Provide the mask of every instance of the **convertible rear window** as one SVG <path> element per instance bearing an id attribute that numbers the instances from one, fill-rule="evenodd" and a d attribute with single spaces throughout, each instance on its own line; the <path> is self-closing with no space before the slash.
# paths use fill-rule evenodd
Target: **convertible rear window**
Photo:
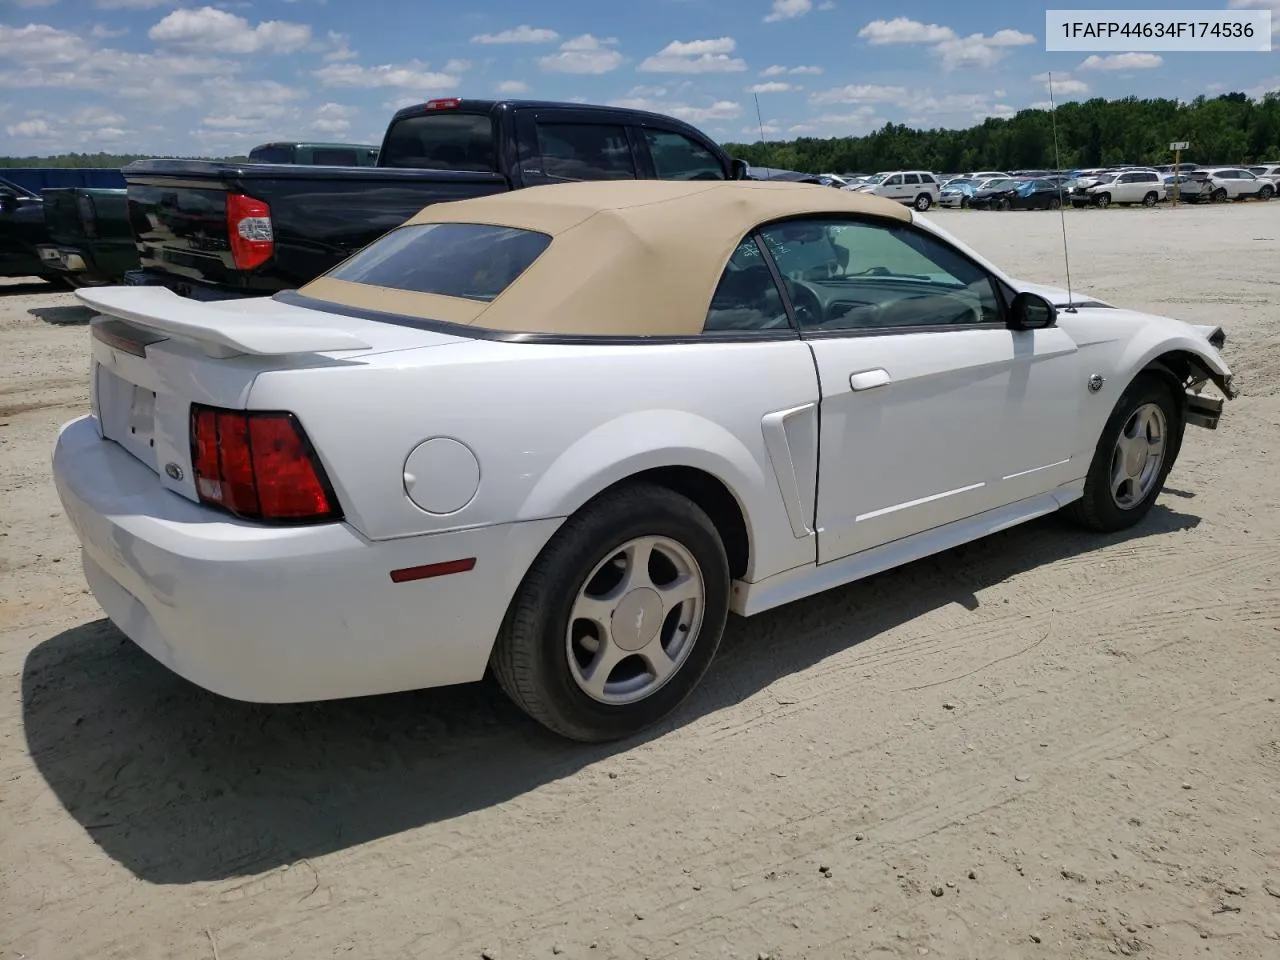
<path id="1" fill-rule="evenodd" d="M 551 242 L 551 236 L 539 232 L 491 225 L 449 222 L 418 224 L 401 227 L 383 236 L 328 273 L 329 278 L 386 288 L 484 301 L 494 300 L 536 260 Z"/>

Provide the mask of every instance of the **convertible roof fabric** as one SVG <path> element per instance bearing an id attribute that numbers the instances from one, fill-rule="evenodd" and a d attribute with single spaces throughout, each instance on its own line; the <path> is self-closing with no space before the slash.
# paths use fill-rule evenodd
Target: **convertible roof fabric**
<path id="1" fill-rule="evenodd" d="M 506 332 L 576 336 L 687 336 L 702 333 L 709 304 L 727 261 L 744 236 L 759 225 L 782 218 L 810 215 L 851 215 L 911 223 L 912 211 L 898 202 L 861 193 L 802 184 L 768 181 L 697 181 L 627 180 L 556 184 L 429 206 L 402 225 L 451 222 L 495 225 L 543 232 L 553 238 L 547 249 L 494 300 L 486 302 L 345 281 L 322 276 L 300 288 L 299 294 L 338 305 Z"/>

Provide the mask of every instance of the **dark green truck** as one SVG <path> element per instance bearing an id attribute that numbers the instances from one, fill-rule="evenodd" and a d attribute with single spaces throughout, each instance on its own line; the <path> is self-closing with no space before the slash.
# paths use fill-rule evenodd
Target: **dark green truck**
<path id="1" fill-rule="evenodd" d="M 44 270 L 57 276 L 73 287 L 118 283 L 127 271 L 139 268 L 140 262 L 134 239 L 125 189 L 69 187 L 42 190 L 46 241 L 37 246 Z"/>

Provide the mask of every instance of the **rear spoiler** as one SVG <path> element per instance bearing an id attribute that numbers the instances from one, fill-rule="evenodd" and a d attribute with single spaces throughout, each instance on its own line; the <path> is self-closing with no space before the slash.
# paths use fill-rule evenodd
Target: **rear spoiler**
<path id="1" fill-rule="evenodd" d="M 122 320 L 151 332 L 192 342 L 209 356 L 222 358 L 239 355 L 271 356 L 371 349 L 371 344 L 350 332 L 325 323 L 325 315 L 315 313 L 315 323 L 299 321 L 296 308 L 280 314 L 251 314 L 244 310 L 242 300 L 203 302 L 181 297 L 167 288 L 156 286 L 118 286 L 80 289 L 75 294 L 86 305 L 104 315 Z"/>

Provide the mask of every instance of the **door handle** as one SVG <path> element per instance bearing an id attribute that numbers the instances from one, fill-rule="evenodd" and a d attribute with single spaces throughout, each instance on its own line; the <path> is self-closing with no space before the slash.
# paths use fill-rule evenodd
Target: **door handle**
<path id="1" fill-rule="evenodd" d="M 854 373 L 850 375 L 850 388 L 856 392 L 886 385 L 891 382 L 891 378 L 887 371 L 882 368 Z"/>

